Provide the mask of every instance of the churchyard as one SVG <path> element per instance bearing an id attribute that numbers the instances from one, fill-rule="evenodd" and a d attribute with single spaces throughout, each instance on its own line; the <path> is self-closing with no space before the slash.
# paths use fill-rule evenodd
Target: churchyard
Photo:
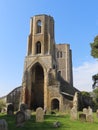
<path id="1" fill-rule="evenodd" d="M 98 126 L 98 116 L 97 118 L 96 113 L 93 113 L 94 120 L 95 121 L 91 123 L 91 122 L 84 121 L 78 120 L 80 119 L 74 120 L 70 119 L 70 114 L 64 114 L 66 113 L 62 114 L 60 113 L 52 114 L 48 114 L 44 115 L 44 120 L 41 122 L 36 122 L 36 116 L 35 112 L 32 112 L 31 117 L 30 119 L 25 122 L 22 126 L 16 126 L 16 123 L 15 114 L 13 115 L 1 114 L 0 112 L 0 119 L 5 119 L 7 121 L 8 125 L 8 130 L 34 130 L 32 129 L 37 130 L 55 130 L 53 129 L 62 130 L 97 130 Z M 56 128 L 55 122 L 56 123 L 59 122 L 59 126 Z"/>

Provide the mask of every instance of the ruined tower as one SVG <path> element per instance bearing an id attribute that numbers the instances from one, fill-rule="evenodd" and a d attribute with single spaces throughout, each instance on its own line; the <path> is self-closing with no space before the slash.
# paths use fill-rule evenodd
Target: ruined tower
<path id="1" fill-rule="evenodd" d="M 46 15 L 37 15 L 31 18 L 30 27 L 30 33 L 28 37 L 28 43 L 27 56 L 25 57 L 24 68 L 22 87 L 21 102 L 27 104 L 30 109 L 36 110 L 37 107 L 47 108 L 47 110 L 55 109 L 59 109 L 61 111 L 64 109 L 66 100 L 64 93 L 66 94 L 66 92 L 62 93 L 63 90 L 65 91 L 65 88 L 63 89 L 64 86 L 62 88 L 61 77 L 62 79 L 67 82 L 67 87 L 71 88 L 74 86 L 70 87 L 72 84 L 72 68 L 71 53 L 70 46 L 67 44 L 57 45 L 55 44 L 54 29 L 54 21 L 53 17 Z M 74 93 L 74 89 L 70 92 Z"/>

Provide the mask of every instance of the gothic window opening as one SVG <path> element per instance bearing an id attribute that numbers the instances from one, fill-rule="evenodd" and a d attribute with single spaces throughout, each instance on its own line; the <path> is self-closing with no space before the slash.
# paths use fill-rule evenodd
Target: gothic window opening
<path id="1" fill-rule="evenodd" d="M 62 58 L 63 56 L 62 51 L 58 51 L 57 54 L 57 58 Z"/>
<path id="2" fill-rule="evenodd" d="M 42 43 L 38 42 L 36 44 L 36 54 L 40 54 L 41 52 L 41 44 Z"/>
<path id="3" fill-rule="evenodd" d="M 60 50 L 60 58 L 62 58 L 62 52 Z"/>
<path id="4" fill-rule="evenodd" d="M 37 33 L 41 33 L 41 30 L 42 24 L 41 20 L 38 20 L 37 23 Z"/>

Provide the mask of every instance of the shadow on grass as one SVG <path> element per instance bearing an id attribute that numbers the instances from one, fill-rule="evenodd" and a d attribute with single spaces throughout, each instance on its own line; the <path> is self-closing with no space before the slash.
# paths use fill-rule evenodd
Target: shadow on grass
<path id="1" fill-rule="evenodd" d="M 66 125 L 64 124 L 66 124 L 65 120 L 66 116 L 60 115 L 45 115 L 45 119 L 44 122 L 38 123 L 40 122 L 36 122 L 36 118 L 35 115 L 32 115 L 30 120 L 26 121 L 23 127 L 16 127 L 15 120 L 15 115 L 10 116 L 8 115 L 2 114 L 1 116 L 0 114 L 0 119 L 5 119 L 7 121 L 8 125 L 8 129 L 11 130 L 34 130 L 32 129 L 37 130 L 45 130 L 43 129 L 48 130 L 54 130 L 55 129 L 53 125 L 54 122 L 59 121 L 61 125 L 58 129 L 57 127 L 58 130 L 62 130 L 66 128 L 70 128 L 70 126 Z"/>

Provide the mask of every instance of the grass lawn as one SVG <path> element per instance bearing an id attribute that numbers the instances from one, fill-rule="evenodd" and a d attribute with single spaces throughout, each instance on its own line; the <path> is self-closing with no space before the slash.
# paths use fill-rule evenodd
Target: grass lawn
<path id="1" fill-rule="evenodd" d="M 84 122 L 82 122 L 78 120 L 76 121 L 70 120 L 70 116 L 68 115 L 45 115 L 45 119 L 43 123 L 36 123 L 35 120 L 35 114 L 32 114 L 32 115 L 31 119 L 27 121 L 24 125 L 24 127 L 16 127 L 15 122 L 15 116 L 8 116 L 4 114 L 0 114 L 0 119 L 6 119 L 8 123 L 8 127 L 9 129 L 7 130 L 55 130 L 53 129 L 62 130 L 97 130 L 98 128 L 98 118 L 97 118 L 95 113 L 94 115 L 94 123 Z M 62 124 L 61 125 L 59 128 L 55 128 L 53 127 L 53 123 L 57 121 L 58 121 Z"/>

